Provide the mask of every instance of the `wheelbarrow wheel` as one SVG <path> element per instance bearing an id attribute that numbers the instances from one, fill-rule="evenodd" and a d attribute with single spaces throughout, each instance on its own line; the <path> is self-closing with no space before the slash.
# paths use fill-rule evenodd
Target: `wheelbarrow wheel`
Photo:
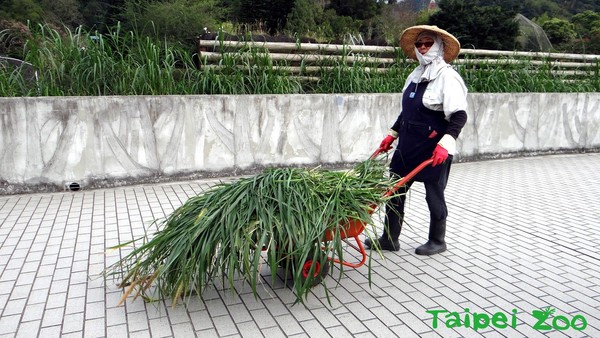
<path id="1" fill-rule="evenodd" d="M 311 270 L 314 266 L 312 273 L 312 279 L 310 282 L 310 286 L 313 287 L 320 284 L 328 275 L 330 267 L 329 259 L 325 259 L 321 262 L 313 259 L 313 255 L 309 255 L 302 266 L 301 277 L 303 283 L 306 283 L 310 276 Z"/>

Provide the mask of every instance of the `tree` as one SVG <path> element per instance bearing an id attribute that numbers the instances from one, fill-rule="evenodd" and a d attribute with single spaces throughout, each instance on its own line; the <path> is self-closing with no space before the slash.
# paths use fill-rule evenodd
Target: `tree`
<path id="1" fill-rule="evenodd" d="M 578 38 L 570 48 L 573 53 L 579 51 L 583 53 L 591 53 L 600 54 L 600 14 L 592 11 L 584 11 L 584 12 L 574 15 L 571 20 L 573 24 Z"/>
<path id="2" fill-rule="evenodd" d="M 518 14 L 523 7 L 523 0 L 479 0 L 478 5 L 482 7 L 497 6 L 501 8 L 512 16 Z"/>
<path id="3" fill-rule="evenodd" d="M 165 1 L 143 0 L 125 0 L 126 10 L 123 15 L 127 23 L 124 28 L 137 30 L 139 33 L 154 36 L 164 37 L 170 42 L 178 42 L 183 44 L 189 49 L 196 50 L 196 37 L 203 33 L 206 26 L 208 28 L 217 26 L 217 19 L 220 15 L 219 8 L 217 5 L 217 0 L 175 0 L 167 2 Z"/>
<path id="4" fill-rule="evenodd" d="M 549 0 L 525 0 L 523 7 L 519 13 L 530 19 L 538 18 L 545 15 L 546 16 L 563 18 L 567 18 L 569 15 L 568 11 L 564 8 L 560 7 L 555 1 Z"/>
<path id="5" fill-rule="evenodd" d="M 562 7 L 566 9 L 569 13 L 573 14 L 589 10 L 593 11 L 600 12 L 600 2 L 597 0 L 555 0 Z"/>
<path id="6" fill-rule="evenodd" d="M 456 36 L 463 46 L 481 49 L 506 50 L 514 50 L 516 38 L 519 34 L 519 25 L 514 19 L 520 7 L 518 1 L 448 0 L 441 0 L 438 4 L 440 9 L 429 17 L 429 24 L 435 25 L 447 30 Z"/>
<path id="7" fill-rule="evenodd" d="M 268 33 L 273 35 L 282 31 L 286 24 L 287 17 L 293 8 L 294 2 L 287 0 L 274 0 L 270 1 L 266 0 L 239 0 L 239 5 L 237 17 L 240 22 L 254 24 L 263 22 Z"/>
<path id="8" fill-rule="evenodd" d="M 0 2 L 0 19 L 20 22 L 25 23 L 29 21 L 36 23 L 40 23 L 43 21 L 44 11 L 39 2 L 32 0 L 4 0 Z"/>
<path id="9" fill-rule="evenodd" d="M 388 1 L 388 5 L 383 8 L 382 12 L 378 17 L 376 28 L 381 40 L 383 40 L 389 45 L 398 45 L 400 35 L 403 30 L 409 27 L 417 24 L 418 17 L 420 13 L 425 13 L 425 11 L 418 13 L 411 10 L 412 5 L 407 1 L 403 1 L 396 4 L 390 4 Z M 427 23 L 426 19 L 423 23 Z"/>
<path id="10" fill-rule="evenodd" d="M 575 15 L 571 19 L 575 30 L 579 36 L 584 38 L 588 38 L 592 35 L 595 30 L 600 29 L 600 14 L 592 11 L 585 11 Z"/>
<path id="11" fill-rule="evenodd" d="M 75 28 L 84 24 L 83 17 L 79 9 L 79 2 L 76 0 L 42 0 L 41 4 L 44 8 L 46 20 L 51 17 L 51 21 L 64 24 L 66 27 Z"/>
<path id="12" fill-rule="evenodd" d="M 338 16 L 347 16 L 353 18 L 353 19 L 364 20 L 370 19 L 380 14 L 382 6 L 381 2 L 374 0 L 332 0 L 329 5 L 328 8 L 334 9 Z"/>
<path id="13" fill-rule="evenodd" d="M 323 9 L 309 0 L 296 0 L 293 8 L 287 18 L 287 22 L 285 27 L 287 31 L 293 34 L 298 34 L 300 37 L 309 35 L 311 31 L 314 33 L 317 29 L 317 25 L 315 19 L 318 15 L 320 9 L 320 13 Z"/>
<path id="14" fill-rule="evenodd" d="M 80 10 L 83 17 L 84 26 L 90 29 L 94 29 L 103 32 L 108 31 L 108 28 L 114 26 L 120 22 L 127 22 L 131 18 L 127 16 L 128 11 L 128 7 L 133 6 L 134 1 L 122 0 L 115 0 L 111 1 L 101 0 L 91 0 L 89 1 L 81 1 Z M 136 1 L 135 3 L 141 3 L 140 6 L 146 5 L 149 1 Z"/>
<path id="15" fill-rule="evenodd" d="M 573 25 L 569 21 L 557 18 L 551 18 L 543 23 L 542 26 L 552 44 L 563 44 L 569 42 L 575 38 L 576 34 Z"/>
<path id="16" fill-rule="evenodd" d="M 339 16 L 333 9 L 329 9 L 324 11 L 322 21 L 318 24 L 322 33 L 327 39 L 334 40 L 343 40 L 348 33 L 353 34 L 358 33 L 360 29 L 361 22 L 360 20 L 356 20 L 348 16 Z"/>

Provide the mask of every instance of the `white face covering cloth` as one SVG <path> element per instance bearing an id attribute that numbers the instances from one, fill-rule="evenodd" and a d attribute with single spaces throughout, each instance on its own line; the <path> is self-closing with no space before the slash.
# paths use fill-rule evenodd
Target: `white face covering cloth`
<path id="1" fill-rule="evenodd" d="M 434 43 L 430 48 L 427 53 L 421 54 L 415 45 L 415 50 L 416 56 L 419 62 L 419 66 L 415 70 L 415 82 L 430 81 L 437 77 L 443 68 L 447 67 L 448 65 L 444 60 L 443 41 L 441 37 L 435 33 L 424 31 L 417 38 L 417 42 L 420 38 L 429 37 L 433 39 Z"/>

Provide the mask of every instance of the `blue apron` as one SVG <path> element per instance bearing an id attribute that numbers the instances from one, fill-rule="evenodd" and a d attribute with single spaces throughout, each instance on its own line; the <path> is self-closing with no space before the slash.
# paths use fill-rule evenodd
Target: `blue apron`
<path id="1" fill-rule="evenodd" d="M 404 92 L 402 102 L 402 110 L 399 121 L 398 131 L 399 135 L 397 148 L 393 155 L 390 167 L 391 172 L 403 177 L 423 162 L 431 157 L 436 146 L 446 131 L 448 124 L 443 111 L 437 111 L 426 108 L 422 102 L 423 95 L 429 82 L 421 82 L 417 84 L 412 82 Z M 413 181 L 426 182 L 437 182 L 443 172 L 447 172 L 447 168 L 452 160 L 452 155 L 442 164 L 434 167 L 428 166 L 414 177 Z"/>

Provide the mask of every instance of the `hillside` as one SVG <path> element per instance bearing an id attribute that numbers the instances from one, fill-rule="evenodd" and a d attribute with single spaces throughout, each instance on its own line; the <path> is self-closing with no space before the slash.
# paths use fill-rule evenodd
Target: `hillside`
<path id="1" fill-rule="evenodd" d="M 562 8 L 566 9 L 570 14 L 574 14 L 589 10 L 597 12 L 600 12 L 600 1 L 596 0 L 556 0 L 551 2 L 558 4 Z"/>
<path id="2" fill-rule="evenodd" d="M 600 1 L 596 0 L 524 0 L 521 12 L 524 16 L 531 18 L 542 14 L 545 12 L 552 16 L 570 16 L 588 10 L 600 12 Z M 418 12 L 427 8 L 431 0 L 404 0 L 402 1 L 398 1 L 398 3 L 402 2 L 410 4 L 409 8 Z M 482 0 L 479 2 L 486 4 L 493 4 L 497 0 Z M 439 0 L 435 2 L 441 2 Z"/>

